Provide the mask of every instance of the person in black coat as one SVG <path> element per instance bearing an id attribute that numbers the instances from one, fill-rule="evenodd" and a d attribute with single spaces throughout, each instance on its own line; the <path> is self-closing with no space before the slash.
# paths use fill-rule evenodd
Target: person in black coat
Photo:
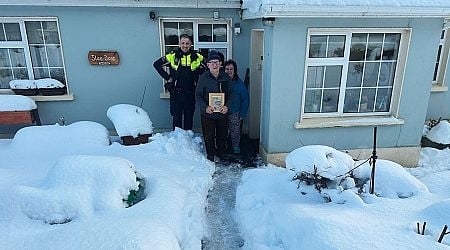
<path id="1" fill-rule="evenodd" d="M 228 106 L 231 99 L 231 80 L 227 74 L 221 69 L 220 55 L 214 50 L 209 53 L 207 60 L 207 66 L 209 70 L 200 76 L 196 90 L 196 104 L 200 111 L 201 115 L 201 123 L 205 146 L 208 160 L 214 161 L 214 156 L 221 157 L 226 151 L 228 128 Z M 221 105 L 216 106 L 210 102 L 210 93 L 217 94 L 224 93 L 224 99 Z"/>
<path id="2" fill-rule="evenodd" d="M 178 51 L 171 52 L 155 61 L 153 65 L 159 75 L 167 81 L 164 86 L 170 94 L 170 113 L 173 118 L 173 130 L 176 127 L 182 128 L 186 130 L 192 130 L 193 126 L 193 117 L 195 109 L 195 89 L 197 81 L 204 68 L 202 55 L 191 48 L 192 42 L 189 36 L 185 34 L 180 36 Z M 165 71 L 166 66 L 169 70 L 169 74 Z"/>

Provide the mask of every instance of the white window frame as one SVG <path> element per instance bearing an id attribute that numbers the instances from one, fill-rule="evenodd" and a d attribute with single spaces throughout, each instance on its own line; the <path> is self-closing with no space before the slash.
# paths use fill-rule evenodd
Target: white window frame
<path id="1" fill-rule="evenodd" d="M 346 117 L 372 117 L 389 116 L 398 117 L 398 108 L 400 101 L 401 92 L 410 39 L 411 33 L 411 28 L 350 28 L 346 29 L 336 28 L 310 28 L 308 31 L 305 59 L 304 77 L 303 83 L 300 124 L 303 118 L 316 118 L 329 117 L 333 118 Z M 351 37 L 353 33 L 401 33 L 397 63 L 393 85 L 390 107 L 388 112 L 349 113 L 344 113 L 343 110 L 347 76 L 350 52 L 349 51 L 351 44 Z M 304 113 L 305 103 L 306 89 L 308 66 L 325 66 L 327 65 L 342 65 L 341 84 L 339 92 L 338 111 L 331 113 Z M 310 39 L 311 35 L 345 35 L 346 37 L 344 52 L 344 57 L 326 58 L 326 62 L 323 62 L 323 58 L 309 58 Z"/>
<path id="2" fill-rule="evenodd" d="M 445 77 L 447 69 L 447 64 L 449 59 L 450 43 L 450 34 L 449 36 L 450 28 L 450 20 L 445 20 L 444 25 L 442 32 L 444 33 L 444 36 L 440 38 L 440 41 L 439 46 L 443 46 L 441 48 L 440 55 L 438 54 L 439 59 L 437 72 L 436 77 L 436 79 L 432 81 L 433 87 L 434 88 L 440 88 L 445 87 Z M 433 71 L 433 75 L 434 73 L 436 71 Z M 438 52 L 439 54 L 439 49 Z"/>
<path id="3" fill-rule="evenodd" d="M 62 62 L 62 66 L 64 69 L 64 75 L 66 82 L 66 94 L 63 96 L 73 96 L 70 92 L 69 83 L 67 76 L 67 72 L 65 64 L 63 44 L 62 45 L 61 34 L 59 25 L 59 21 L 57 17 L 0 17 L 0 23 L 19 23 L 22 41 L 0 41 L 0 48 L 20 48 L 24 49 L 25 54 L 25 58 L 29 79 L 33 80 L 34 76 L 31 58 L 31 52 L 30 54 L 28 39 L 26 31 L 25 22 L 28 21 L 52 21 L 56 22 L 61 49 Z M 30 96 L 34 99 L 39 100 L 70 100 L 73 98 L 62 97 L 60 98 L 48 96 Z M 0 89 L 0 94 L 8 94 L 12 93 L 11 89 Z"/>
<path id="4" fill-rule="evenodd" d="M 159 17 L 159 28 L 161 51 L 161 57 L 165 55 L 164 29 L 163 25 L 165 21 L 166 22 L 193 22 L 193 49 L 198 50 L 203 48 L 214 49 L 227 49 L 227 55 L 225 55 L 228 59 L 232 57 L 232 18 L 220 18 L 219 20 L 215 20 L 210 18 L 171 18 Z M 199 42 L 198 35 L 198 24 L 227 24 L 227 42 Z M 164 88 L 164 79 L 161 85 L 163 91 L 160 96 L 162 98 L 166 98 L 170 95 Z"/>

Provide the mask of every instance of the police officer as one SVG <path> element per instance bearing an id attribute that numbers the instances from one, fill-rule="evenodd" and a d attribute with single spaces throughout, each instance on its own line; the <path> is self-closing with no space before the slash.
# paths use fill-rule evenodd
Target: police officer
<path id="1" fill-rule="evenodd" d="M 195 88 L 200 74 L 204 70 L 203 57 L 202 55 L 191 48 L 192 42 L 190 38 L 186 33 L 180 36 L 178 49 L 156 60 L 153 65 L 159 75 L 167 81 L 164 86 L 166 90 L 170 92 L 170 113 L 173 118 L 173 130 L 176 126 L 185 130 L 192 130 L 193 126 L 193 117 L 195 109 Z M 169 74 L 165 70 L 166 66 L 169 70 Z"/>

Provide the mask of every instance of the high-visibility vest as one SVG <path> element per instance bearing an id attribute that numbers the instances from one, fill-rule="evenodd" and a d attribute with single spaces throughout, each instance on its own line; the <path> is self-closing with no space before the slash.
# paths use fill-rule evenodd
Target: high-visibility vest
<path id="1" fill-rule="evenodd" d="M 176 58 L 176 54 L 174 52 L 170 53 L 165 56 L 167 61 L 170 63 L 170 67 L 174 70 L 177 71 L 179 65 L 188 67 L 190 66 L 191 71 L 195 71 L 196 70 L 200 67 L 203 60 L 203 56 L 201 54 L 194 52 L 197 54 L 197 58 L 195 61 L 191 61 L 191 54 L 184 55 L 179 59 Z"/>

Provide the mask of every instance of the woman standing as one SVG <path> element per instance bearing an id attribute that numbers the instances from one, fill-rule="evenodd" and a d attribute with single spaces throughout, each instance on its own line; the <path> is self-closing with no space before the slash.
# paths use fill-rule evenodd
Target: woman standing
<path id="1" fill-rule="evenodd" d="M 249 96 L 248 91 L 242 80 L 239 77 L 237 73 L 237 66 L 236 62 L 232 60 L 228 60 L 225 64 L 225 72 L 228 74 L 232 81 L 232 99 L 229 106 L 229 128 L 233 151 L 234 154 L 240 154 L 240 142 L 241 126 L 242 120 L 246 117 L 249 105 Z"/>
<path id="2" fill-rule="evenodd" d="M 224 71 L 220 70 L 221 66 L 220 57 L 216 51 L 211 51 L 207 59 L 207 65 L 209 70 L 200 76 L 196 90 L 196 106 L 200 109 L 202 129 L 207 156 L 208 160 L 214 161 L 214 155 L 221 157 L 226 151 L 226 146 L 228 130 L 228 107 L 231 96 L 231 81 L 228 75 Z M 210 93 L 217 94 L 224 93 L 224 98 L 223 105 L 221 105 L 217 108 L 210 105 Z"/>

